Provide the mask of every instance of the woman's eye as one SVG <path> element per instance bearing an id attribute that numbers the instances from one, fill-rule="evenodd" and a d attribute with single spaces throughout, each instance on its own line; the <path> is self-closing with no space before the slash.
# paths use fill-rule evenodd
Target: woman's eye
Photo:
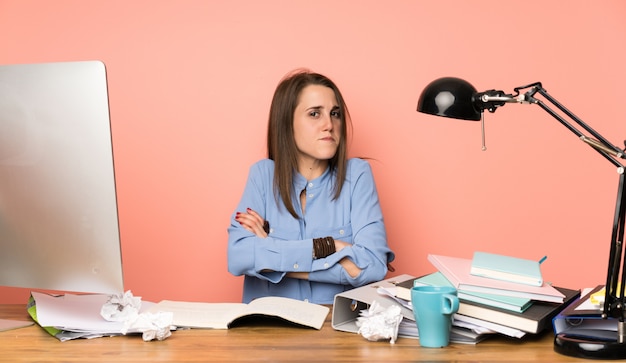
<path id="1" fill-rule="evenodd" d="M 308 114 L 313 117 L 318 117 L 320 114 L 320 112 L 318 111 L 312 111 Z"/>
<path id="2" fill-rule="evenodd" d="M 338 111 L 332 111 L 331 113 L 331 117 L 336 118 L 340 118 L 340 112 Z"/>

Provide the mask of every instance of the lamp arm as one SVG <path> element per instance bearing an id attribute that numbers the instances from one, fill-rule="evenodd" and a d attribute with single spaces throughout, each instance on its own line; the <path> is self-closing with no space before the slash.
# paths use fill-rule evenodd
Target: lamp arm
<path id="1" fill-rule="evenodd" d="M 539 82 L 531 85 L 514 89 L 519 94 L 520 89 L 531 88 L 522 97 L 521 103 L 536 104 L 552 116 L 573 133 L 617 167 L 619 175 L 619 183 L 613 225 L 606 283 L 605 299 L 603 309 L 603 317 L 614 317 L 619 319 L 620 328 L 619 338 L 622 342 L 626 341 L 626 332 L 624 326 L 624 321 L 626 317 L 626 311 L 624 293 L 626 286 L 626 275 L 623 270 L 626 265 L 626 257 L 623 253 L 624 226 L 626 211 L 626 188 L 624 166 L 618 159 L 626 159 L 624 151 L 614 145 L 560 103 L 545 90 Z M 539 99 L 534 97 L 536 93 L 540 95 L 566 115 L 576 124 L 593 137 L 588 137 L 575 126 Z M 620 283 L 623 288 L 619 289 Z"/>
<path id="2" fill-rule="evenodd" d="M 601 135 L 560 103 L 545 90 L 540 83 L 534 86 L 531 90 L 525 94 L 525 98 L 527 98 L 527 102 L 534 103 L 539 106 L 554 117 L 572 132 L 576 134 L 580 139 L 588 144 L 610 161 L 617 167 L 624 167 L 621 163 L 613 158 L 626 159 L 624 152 Z M 575 122 L 578 125 L 588 132 L 594 138 L 590 138 L 582 133 L 541 101 L 533 97 L 534 93 L 539 93 L 547 100 Z"/>
<path id="3" fill-rule="evenodd" d="M 621 150 L 588 125 L 548 93 L 542 86 L 540 81 L 532 84 L 515 88 L 515 94 L 507 94 L 502 91 L 496 90 L 490 90 L 478 93 L 474 97 L 474 102 L 480 110 L 487 110 L 493 113 L 499 107 L 509 103 L 523 103 L 536 104 L 552 116 L 573 133 L 578 136 L 580 140 L 588 144 L 618 168 L 625 167 L 614 158 L 626 159 L 626 150 Z M 533 96 L 538 93 L 541 95 L 550 103 L 559 109 L 580 127 L 588 132 L 592 137 L 586 136 L 577 128 L 539 99 Z M 531 88 L 525 93 L 520 95 L 520 90 Z"/>

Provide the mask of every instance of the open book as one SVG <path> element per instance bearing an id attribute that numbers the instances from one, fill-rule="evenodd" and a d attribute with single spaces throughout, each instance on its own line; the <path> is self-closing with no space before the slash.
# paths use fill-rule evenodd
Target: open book
<path id="1" fill-rule="evenodd" d="M 321 329 L 330 309 L 325 306 L 288 298 L 271 296 L 256 299 L 247 304 L 239 303 L 215 303 L 187 302 L 163 300 L 150 309 L 150 312 L 164 311 L 173 313 L 173 324 L 179 327 L 221 329 L 227 329 L 240 318 L 255 316 L 277 317 L 296 324 L 317 329 Z"/>

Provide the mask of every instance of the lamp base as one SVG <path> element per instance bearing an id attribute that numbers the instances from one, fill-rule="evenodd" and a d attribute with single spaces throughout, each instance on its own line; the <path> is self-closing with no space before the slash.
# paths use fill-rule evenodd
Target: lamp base
<path id="1" fill-rule="evenodd" d="M 554 342 L 554 350 L 558 353 L 565 355 L 581 358 L 594 359 L 622 359 L 626 358 L 626 343 L 619 343 L 614 339 L 609 339 L 605 340 L 586 337 L 574 336 L 562 333 L 556 335 Z"/>

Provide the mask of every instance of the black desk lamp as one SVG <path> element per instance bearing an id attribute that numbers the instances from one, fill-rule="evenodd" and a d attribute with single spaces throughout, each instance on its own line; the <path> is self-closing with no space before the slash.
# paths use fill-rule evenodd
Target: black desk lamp
<path id="1" fill-rule="evenodd" d="M 509 103 L 517 103 L 536 104 L 548 113 L 614 165 L 619 175 L 619 184 L 612 231 L 606 286 L 606 294 L 601 318 L 617 318 L 617 332 L 614 339 L 605 339 L 574 336 L 566 334 L 559 334 L 555 337 L 554 350 L 562 354 L 585 358 L 626 359 L 626 312 L 624 292 L 619 286 L 626 287 L 626 275 L 624 271 L 626 256 L 623 252 L 624 222 L 626 209 L 625 180 L 625 167 L 619 159 L 626 159 L 625 152 L 612 144 L 548 94 L 539 82 L 515 88 L 515 94 L 507 94 L 499 90 L 491 90 L 479 92 L 469 83 L 459 78 L 445 77 L 433 81 L 423 90 L 418 102 L 417 111 L 429 114 L 472 121 L 481 121 L 484 109 L 493 113 L 499 107 Z M 571 123 L 544 103 L 541 99 L 534 98 L 537 93 L 568 117 L 575 124 Z M 483 150 L 484 146 L 484 128 L 483 130 Z M 526 92 L 521 94 L 522 89 Z"/>

